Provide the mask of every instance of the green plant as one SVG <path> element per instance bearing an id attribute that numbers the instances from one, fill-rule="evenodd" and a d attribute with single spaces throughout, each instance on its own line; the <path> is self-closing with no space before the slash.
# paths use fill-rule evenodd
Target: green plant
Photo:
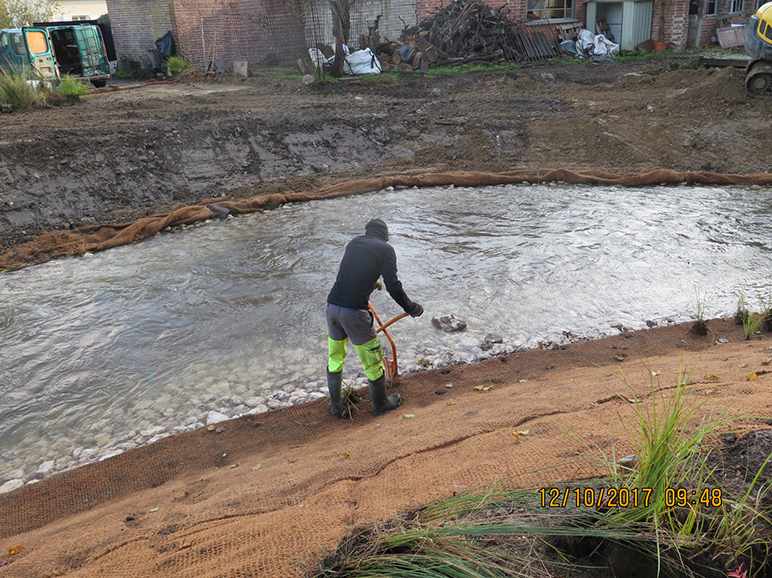
<path id="1" fill-rule="evenodd" d="M 622 418 L 635 443 L 637 464 L 621 467 L 613 455 L 610 459 L 591 457 L 606 467 L 610 474 L 601 480 L 544 484 L 551 488 L 525 489 L 518 476 L 462 492 L 381 525 L 355 527 L 334 552 L 325 557 L 318 568 L 305 574 L 310 578 L 374 578 L 378 577 L 489 578 L 567 575 L 601 555 L 625 564 L 622 568 L 647 567 L 653 575 L 695 575 L 689 561 L 700 558 L 710 560 L 711 567 L 737 568 L 742 562 L 749 568 L 745 576 L 758 576 L 771 552 L 772 534 L 768 508 L 769 488 L 759 481 L 772 456 L 768 457 L 754 475 L 737 497 L 716 486 L 723 476 L 708 466 L 709 438 L 739 417 L 729 417 L 727 412 L 705 411 L 704 401 L 694 402 L 687 389 L 693 370 L 686 374 L 681 366 L 676 386 L 661 388 L 650 371 L 650 396 L 642 401 L 622 372 L 617 376 L 628 390 L 618 395 L 633 416 Z M 612 489 L 621 501 L 622 490 L 641 490 L 635 501 L 615 507 L 607 502 Z M 606 505 L 576 501 L 590 491 L 594 500 L 600 500 L 600 490 L 606 490 Z M 531 480 L 535 471 L 519 474 Z"/>
<path id="2" fill-rule="evenodd" d="M 22 109 L 34 104 L 45 101 L 50 93 L 50 84 L 43 80 L 34 76 L 28 70 L 24 69 L 10 73 L 0 70 L 0 101 L 4 104 L 8 104 L 15 109 Z"/>
<path id="3" fill-rule="evenodd" d="M 167 67 L 170 73 L 174 74 L 183 72 L 187 69 L 189 65 L 184 59 L 174 56 L 170 56 L 166 61 Z"/>
<path id="4" fill-rule="evenodd" d="M 737 308 L 734 319 L 736 324 L 740 325 L 744 325 L 749 314 L 746 299 L 743 293 L 738 294 L 738 301 Z"/>
<path id="5" fill-rule="evenodd" d="M 761 304 L 762 308 L 763 326 L 766 331 L 772 331 L 772 292 L 769 292 L 766 297 L 759 293 L 759 300 Z"/>
<path id="6" fill-rule="evenodd" d="M 725 412 L 715 415 L 712 411 L 703 417 L 697 417 L 705 402 L 689 403 L 689 396 L 686 389 L 694 369 L 686 374 L 682 366 L 679 371 L 677 385 L 664 397 L 656 383 L 654 374 L 650 372 L 650 398 L 646 401 L 641 401 L 623 373 L 617 376 L 627 387 L 627 394 L 617 394 L 632 411 L 632 417 L 621 420 L 635 441 L 636 453 L 636 463 L 634 467 L 619 468 L 614 465 L 611 472 L 617 483 L 629 489 L 651 489 L 651 498 L 644 506 L 620 511 L 620 515 L 627 518 L 632 522 L 644 522 L 658 529 L 662 528 L 673 534 L 681 534 L 685 529 L 671 504 L 669 488 L 690 487 L 699 493 L 704 486 L 708 473 L 706 467 L 707 454 L 702 448 L 706 439 L 732 420 Z"/>
<path id="7" fill-rule="evenodd" d="M 760 476 L 772 458 L 771 454 L 765 460 L 752 479 L 744 493 L 737 497 L 727 493 L 723 499 L 720 514 L 713 519 L 712 530 L 716 537 L 717 549 L 715 555 L 727 558 L 730 564 L 742 557 L 749 559 L 752 568 L 754 564 L 754 553 L 763 562 L 767 560 L 772 552 L 769 535 L 760 532 L 759 528 L 772 526 L 772 518 L 764 504 L 769 498 L 770 488 L 759 483 Z"/>
<path id="8" fill-rule="evenodd" d="M 60 79 L 57 89 L 60 94 L 64 96 L 69 96 L 78 97 L 88 93 L 89 91 L 88 87 L 84 85 L 81 81 L 66 74 L 64 77 Z"/>
<path id="9" fill-rule="evenodd" d="M 134 70 L 126 72 L 123 68 L 120 67 L 111 75 L 116 78 L 129 79 L 136 78 L 136 73 Z"/>
<path id="10" fill-rule="evenodd" d="M 530 489 L 509 489 L 488 486 L 472 490 L 430 505 L 415 518 L 395 520 L 384 525 L 361 526 L 351 531 L 336 550 L 325 558 L 318 569 L 306 575 L 316 578 L 328 577 L 477 578 L 492 578 L 563 575 L 580 566 L 548 542 L 553 539 L 557 541 L 590 538 L 626 544 L 637 550 L 646 551 L 651 537 L 633 528 L 613 527 L 606 523 L 607 514 L 590 508 L 577 519 L 575 509 L 544 508 L 539 502 L 537 493 Z"/>
<path id="11" fill-rule="evenodd" d="M 699 287 L 695 287 L 696 307 L 696 316 L 697 320 L 690 330 L 697 335 L 707 335 L 708 329 L 705 319 L 705 313 L 704 296 L 700 293 Z"/>
<path id="12" fill-rule="evenodd" d="M 767 316 L 767 312 L 759 313 L 753 313 L 748 308 L 746 298 L 741 292 L 738 299 L 737 312 L 735 316 L 735 322 L 742 325 L 746 341 L 750 340 L 757 332 L 764 323 Z"/>

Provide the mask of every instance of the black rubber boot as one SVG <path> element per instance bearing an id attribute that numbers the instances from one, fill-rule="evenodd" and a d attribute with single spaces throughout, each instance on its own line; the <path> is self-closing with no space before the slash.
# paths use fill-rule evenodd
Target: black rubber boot
<path id="1" fill-rule="evenodd" d="M 386 389 L 386 379 L 384 374 L 375 381 L 369 381 L 369 390 L 373 405 L 373 414 L 379 415 L 397 408 L 400 404 L 402 400 L 401 395 L 397 393 L 387 396 Z"/>
<path id="2" fill-rule="evenodd" d="M 343 410 L 341 402 L 342 371 L 340 372 L 331 372 L 327 369 L 327 382 L 330 398 L 330 412 L 337 417 L 343 417 Z"/>

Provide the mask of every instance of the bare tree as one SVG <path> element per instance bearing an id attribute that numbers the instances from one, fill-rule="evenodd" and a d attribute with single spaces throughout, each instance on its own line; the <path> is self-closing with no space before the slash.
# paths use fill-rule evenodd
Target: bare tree
<path id="1" fill-rule="evenodd" d="M 343 75 L 343 70 L 345 58 L 345 53 L 343 47 L 343 42 L 348 40 L 351 25 L 350 18 L 350 10 L 357 0 L 329 0 L 332 9 L 333 17 L 333 31 L 336 41 L 335 56 L 333 64 L 332 73 L 333 77 L 339 77 Z"/>

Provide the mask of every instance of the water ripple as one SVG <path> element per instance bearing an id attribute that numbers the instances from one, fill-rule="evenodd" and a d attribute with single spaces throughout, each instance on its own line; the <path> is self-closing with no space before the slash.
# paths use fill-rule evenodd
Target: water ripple
<path id="1" fill-rule="evenodd" d="M 403 320 L 392 328 L 403 365 L 409 366 L 431 349 L 449 348 L 470 359 L 480 353 L 479 344 L 488 332 L 500 333 L 509 347 L 534 346 L 539 339 L 564 339 L 564 333 L 596 337 L 617 332 L 616 326 L 645 327 L 646 320 L 686 319 L 696 311 L 695 292 L 701 290 L 707 316 L 731 315 L 741 292 L 751 300 L 772 294 L 767 271 L 771 248 L 768 231 L 772 193 L 766 188 L 668 187 L 640 189 L 578 186 L 508 186 L 479 189 L 413 189 L 300 204 L 217 222 L 84 258 L 64 259 L 0 276 L 0 482 L 22 470 L 27 478 L 44 459 L 61 460 L 76 448 L 111 448 L 152 428 L 196 423 L 206 410 L 226 407 L 231 401 L 316 382 L 324 388 L 325 342 L 324 302 L 346 244 L 372 217 L 382 217 L 389 225 L 405 290 L 428 311 L 424 318 Z M 470 324 L 463 334 L 443 334 L 431 325 L 431 316 L 455 312 Z M 385 291 L 372 296 L 382 319 L 400 313 Z M 354 355 L 345 370 L 353 376 L 360 371 Z"/>

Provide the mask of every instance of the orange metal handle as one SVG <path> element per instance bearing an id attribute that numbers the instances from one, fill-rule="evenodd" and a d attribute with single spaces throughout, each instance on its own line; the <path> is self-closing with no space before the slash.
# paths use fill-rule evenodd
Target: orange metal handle
<path id="1" fill-rule="evenodd" d="M 376 331 L 376 333 L 383 331 L 397 321 L 405 317 L 410 314 L 407 312 L 403 312 L 403 313 L 395 317 L 389 321 L 385 324 L 381 325 Z M 380 321 L 378 318 L 378 322 L 380 323 Z"/>

